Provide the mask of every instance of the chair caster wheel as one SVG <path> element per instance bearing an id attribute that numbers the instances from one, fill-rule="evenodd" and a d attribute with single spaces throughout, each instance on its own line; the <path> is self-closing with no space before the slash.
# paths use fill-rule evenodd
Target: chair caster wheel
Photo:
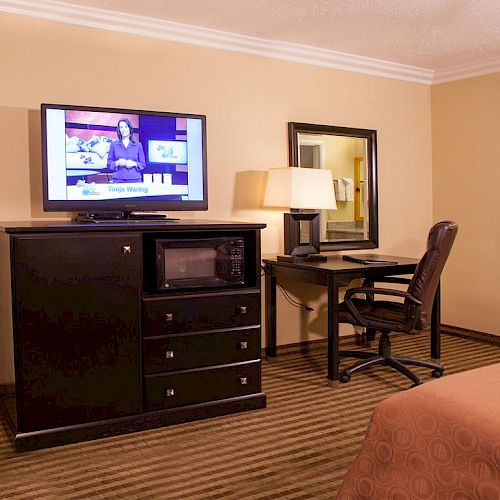
<path id="1" fill-rule="evenodd" d="M 422 380 L 418 380 L 420 381 L 416 382 L 409 387 L 412 388 L 413 388 L 418 386 L 422 384 L 423 383 Z"/>
<path id="2" fill-rule="evenodd" d="M 431 372 L 432 377 L 436 378 L 440 378 L 443 374 L 443 370 L 440 370 L 436 369 Z"/>
<path id="3" fill-rule="evenodd" d="M 339 376 L 339 381 L 342 383 L 346 383 L 350 381 L 351 377 L 349 374 L 344 373 Z"/>

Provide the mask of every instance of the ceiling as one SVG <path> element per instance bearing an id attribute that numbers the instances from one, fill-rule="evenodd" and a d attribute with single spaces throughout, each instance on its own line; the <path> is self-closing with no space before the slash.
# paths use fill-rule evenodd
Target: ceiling
<path id="1" fill-rule="evenodd" d="M 108 17 L 110 24 L 122 22 L 147 24 L 149 18 L 153 37 L 160 26 L 173 28 L 172 22 L 190 26 L 177 26 L 177 33 L 184 31 L 184 40 L 189 42 L 188 33 L 193 36 L 194 43 L 200 43 L 200 32 L 208 45 L 220 46 L 223 38 L 228 45 L 221 47 L 241 51 L 241 45 L 258 45 L 260 55 L 265 55 L 266 42 L 272 57 L 279 57 L 278 52 L 291 54 L 299 51 L 310 56 L 312 65 L 319 53 L 324 60 L 331 56 L 336 60 L 353 58 L 366 64 L 365 58 L 376 59 L 379 65 L 390 64 L 393 70 L 401 65 L 409 66 L 431 81 L 438 73 L 462 76 L 475 69 L 476 74 L 500 71 L 500 0 L 68 0 L 50 1 L 0 0 L 0 10 L 9 10 L 6 6 L 16 4 L 24 7 L 25 13 L 37 15 L 37 5 L 45 8 L 45 15 L 49 11 L 62 14 L 69 5 L 79 7 L 73 10 L 76 22 L 80 11 L 82 25 L 91 12 L 99 16 L 98 8 L 108 12 L 101 12 L 101 25 Z M 210 42 L 210 36 L 217 38 L 219 45 Z M 211 30 L 198 31 L 194 27 Z"/>

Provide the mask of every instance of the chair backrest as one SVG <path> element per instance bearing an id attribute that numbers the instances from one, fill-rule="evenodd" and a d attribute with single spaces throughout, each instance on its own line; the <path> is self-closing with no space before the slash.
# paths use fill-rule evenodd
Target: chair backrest
<path id="1" fill-rule="evenodd" d="M 427 241 L 427 249 L 416 268 L 414 275 L 408 288 L 408 292 L 423 303 L 419 310 L 419 316 L 415 328 L 419 330 L 426 328 L 430 323 L 434 296 L 445 264 L 449 255 L 458 230 L 457 224 L 451 221 L 443 221 L 435 224 L 430 230 Z"/>

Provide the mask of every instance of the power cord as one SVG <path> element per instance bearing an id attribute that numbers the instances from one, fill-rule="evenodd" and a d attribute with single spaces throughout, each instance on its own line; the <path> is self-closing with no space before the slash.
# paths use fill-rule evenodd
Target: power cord
<path id="1" fill-rule="evenodd" d="M 291 305 L 295 307 L 300 308 L 308 312 L 310 312 L 314 311 L 314 309 L 292 298 L 282 285 L 277 281 L 276 282 L 277 286 L 285 298 Z M 268 273 L 264 266 L 261 266 L 261 276 L 263 276 Z"/>

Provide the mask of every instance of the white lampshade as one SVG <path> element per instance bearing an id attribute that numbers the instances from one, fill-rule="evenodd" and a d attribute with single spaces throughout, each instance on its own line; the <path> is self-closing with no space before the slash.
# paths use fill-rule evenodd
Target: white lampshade
<path id="1" fill-rule="evenodd" d="M 334 191 L 332 171 L 325 169 L 319 169 L 292 167 L 286 167 L 284 168 L 269 169 L 264 201 L 262 205 L 270 207 L 286 207 L 296 209 L 337 209 Z"/>

